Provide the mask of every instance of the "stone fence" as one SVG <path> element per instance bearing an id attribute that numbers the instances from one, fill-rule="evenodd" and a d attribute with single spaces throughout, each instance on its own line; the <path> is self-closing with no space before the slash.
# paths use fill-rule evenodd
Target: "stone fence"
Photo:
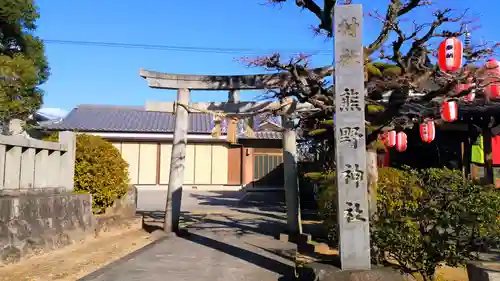
<path id="1" fill-rule="evenodd" d="M 61 132 L 59 136 L 60 142 L 48 142 L 26 138 L 22 136 L 8 136 L 0 135 L 0 265 L 17 262 L 22 258 L 66 245 L 85 236 L 93 231 L 94 219 L 92 212 L 91 194 L 73 194 L 76 140 L 74 132 Z"/>
<path id="2" fill-rule="evenodd" d="M 120 228 L 141 227 L 141 220 L 135 219 L 136 191 L 134 186 L 130 186 L 127 196 L 117 201 L 105 216 L 94 216 L 92 210 L 92 196 L 88 194 L 80 194 L 74 193 L 74 178 L 76 143 L 76 135 L 71 132 L 59 132 L 60 143 L 48 142 L 16 136 L 6 136 L 0 135 L 0 266 L 18 262 L 22 259 L 59 248 L 112 229 Z"/>
<path id="3" fill-rule="evenodd" d="M 69 191 L 73 190 L 74 183 L 73 179 L 74 175 L 76 140 L 75 134 L 71 132 L 59 132 L 59 138 L 60 142 L 47 142 L 34 139 L 29 139 L 22 136 L 10 136 L 0 135 L 0 190 L 3 194 L 12 191 L 34 189 L 55 188 Z"/>

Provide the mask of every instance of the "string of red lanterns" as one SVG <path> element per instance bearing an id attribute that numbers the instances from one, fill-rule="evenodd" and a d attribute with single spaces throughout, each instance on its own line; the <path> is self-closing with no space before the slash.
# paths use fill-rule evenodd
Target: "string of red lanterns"
<path id="1" fill-rule="evenodd" d="M 456 72 L 462 68 L 463 56 L 463 45 L 461 41 L 453 36 L 445 39 L 439 46 L 438 53 L 438 65 L 441 71 L 448 73 Z M 487 84 L 483 92 L 491 99 L 495 99 L 500 98 L 500 64 L 498 60 L 491 58 L 485 64 L 486 69 L 484 82 Z M 459 93 L 470 88 L 475 85 L 472 82 L 472 77 L 470 77 L 467 84 L 458 84 L 456 88 L 456 92 Z M 475 97 L 475 91 L 471 91 L 467 96 L 463 98 L 464 101 L 469 102 L 473 101 Z"/>
<path id="2" fill-rule="evenodd" d="M 463 52 L 463 45 L 461 41 L 453 36 L 445 39 L 439 46 L 438 55 L 438 65 L 441 71 L 448 73 L 456 72 L 462 68 Z M 495 59 L 489 59 L 485 65 L 486 70 L 485 72 L 486 78 L 484 79 L 487 84 L 484 90 L 485 95 L 493 99 L 500 98 L 500 62 Z M 407 137 L 406 133 L 402 131 L 398 132 L 392 130 L 384 133 L 380 137 L 386 147 L 390 148 L 394 148 L 401 153 L 407 149 Z M 457 98 L 447 99 L 441 104 L 441 118 L 447 122 L 455 122 L 458 118 L 458 107 Z M 435 139 L 436 133 L 435 124 L 432 119 L 425 119 L 419 126 L 420 136 L 423 142 L 430 143 Z M 472 77 L 468 77 L 466 83 L 458 83 L 455 90 L 457 94 L 463 91 L 468 90 L 475 85 Z M 470 102 L 474 101 L 476 92 L 474 88 L 468 94 L 463 97 L 464 102 Z"/>
<path id="3" fill-rule="evenodd" d="M 407 135 L 403 131 L 397 132 L 394 130 L 393 130 L 385 132 L 382 136 L 381 134 L 381 139 L 386 147 L 390 148 L 395 147 L 396 151 L 402 152 L 406 150 L 407 148 Z"/>

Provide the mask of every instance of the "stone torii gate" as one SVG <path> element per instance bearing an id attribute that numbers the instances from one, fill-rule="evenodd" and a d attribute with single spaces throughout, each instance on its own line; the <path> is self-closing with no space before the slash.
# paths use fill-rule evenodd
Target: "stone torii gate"
<path id="1" fill-rule="evenodd" d="M 288 233 L 292 238 L 302 232 L 300 221 L 300 211 L 298 185 L 296 135 L 293 129 L 293 123 L 289 118 L 294 111 L 300 109 L 313 109 L 312 104 L 297 104 L 296 101 L 283 107 L 283 102 L 262 102 L 246 103 L 239 106 L 239 90 L 259 90 L 280 88 L 281 83 L 286 83 L 289 73 L 250 75 L 217 76 L 213 75 L 191 75 L 163 73 L 140 69 L 140 76 L 148 81 L 148 86 L 152 88 L 177 90 L 177 102 L 175 111 L 176 117 L 172 149 L 169 181 L 166 208 L 166 214 L 164 226 L 164 231 L 169 233 L 178 231 L 180 215 L 186 148 L 188 124 L 188 110 L 183 106 L 189 104 L 191 90 L 207 90 L 228 91 L 228 103 L 217 104 L 213 103 L 201 110 L 210 110 L 242 115 L 280 108 L 284 118 L 283 145 L 284 171 L 284 180 L 286 197 Z M 313 71 L 325 71 L 320 68 Z"/>
<path id="2" fill-rule="evenodd" d="M 366 274 L 371 268 L 367 178 L 365 174 L 366 168 L 365 103 L 363 38 L 363 14 L 361 5 L 335 5 L 333 22 L 335 53 L 335 107 L 336 117 L 334 118 L 336 163 L 338 220 L 340 241 L 339 246 L 342 271 L 351 271 L 348 280 L 369 280 L 376 279 L 385 280 L 389 278 L 371 278 L 377 276 L 370 273 Z M 175 126 L 164 230 L 167 232 L 178 231 L 180 212 L 181 193 L 184 175 L 184 164 L 188 122 L 188 111 L 181 104 L 189 104 L 190 90 L 229 90 L 229 100 L 235 102 L 239 99 L 239 90 L 279 89 L 289 81 L 289 73 L 235 76 L 212 76 L 171 74 L 148 71 L 140 69 L 140 75 L 147 80 L 150 87 L 154 88 L 178 90 L 176 112 Z M 296 136 L 289 117 L 299 107 L 297 103 L 282 110 L 285 121 L 283 136 L 284 174 L 289 235 L 296 239 L 301 232 L 297 169 Z M 256 102 L 255 106 L 244 110 L 237 108 L 236 113 L 252 112 L 260 106 Z M 276 108 L 282 106 L 280 102 L 267 104 Z M 324 72 L 326 68 L 316 68 L 314 72 Z"/>

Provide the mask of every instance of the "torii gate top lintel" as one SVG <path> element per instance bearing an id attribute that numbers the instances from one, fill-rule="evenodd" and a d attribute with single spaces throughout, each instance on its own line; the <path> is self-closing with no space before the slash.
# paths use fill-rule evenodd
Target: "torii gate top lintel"
<path id="1" fill-rule="evenodd" d="M 183 88 L 193 90 L 254 90 L 267 89 L 284 78 L 285 73 L 249 75 L 228 75 L 224 76 L 220 75 L 198 75 L 180 74 L 164 73 L 140 69 L 140 76 L 147 80 L 149 87 L 153 88 L 170 89 L 179 89 Z"/>
<path id="2" fill-rule="evenodd" d="M 280 84 L 286 81 L 290 74 L 285 72 L 266 74 L 244 75 L 199 75 L 177 74 L 158 72 L 140 69 L 139 73 L 141 77 L 147 80 L 149 87 L 153 88 L 168 89 L 212 90 L 256 90 L 280 88 Z M 318 74 L 328 72 L 331 67 L 315 68 L 313 71 Z"/>

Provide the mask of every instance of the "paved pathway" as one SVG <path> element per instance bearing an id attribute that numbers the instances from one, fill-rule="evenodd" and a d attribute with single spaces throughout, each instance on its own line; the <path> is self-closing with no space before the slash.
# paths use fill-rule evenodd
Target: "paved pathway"
<path id="1" fill-rule="evenodd" d="M 87 281 L 129 281 L 136 280 L 147 281 L 159 280 L 194 281 L 198 280 L 225 281 L 238 280 L 257 281 L 290 280 L 293 273 L 293 262 L 290 256 L 294 256 L 294 245 L 273 239 L 272 234 L 277 234 L 283 226 L 283 214 L 272 208 L 264 208 L 253 205 L 242 206 L 235 201 L 237 194 L 227 194 L 199 192 L 185 192 L 183 196 L 187 203 L 183 206 L 184 216 L 184 222 L 188 224 L 189 234 L 185 237 L 172 237 L 159 240 L 153 244 L 101 270 L 81 279 Z"/>

